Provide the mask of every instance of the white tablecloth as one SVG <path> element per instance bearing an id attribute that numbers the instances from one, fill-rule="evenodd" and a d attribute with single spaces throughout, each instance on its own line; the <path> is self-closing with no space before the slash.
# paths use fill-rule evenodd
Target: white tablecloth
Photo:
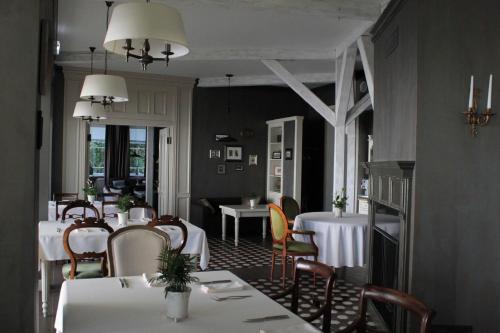
<path id="1" fill-rule="evenodd" d="M 293 230 L 310 230 L 315 231 L 314 240 L 319 249 L 318 261 L 334 267 L 341 267 L 345 266 L 349 267 L 362 266 L 366 264 L 366 256 L 365 251 L 367 236 L 368 215 L 346 214 L 341 218 L 336 218 L 333 212 L 312 212 L 298 215 L 295 219 Z M 309 236 L 293 235 L 298 240 L 309 242 Z"/>
<path id="2" fill-rule="evenodd" d="M 64 229 L 71 225 L 72 220 L 68 220 L 64 223 L 53 221 L 45 221 L 39 222 L 39 246 L 42 259 L 50 261 L 69 259 L 63 247 L 63 237 Z M 183 253 L 200 256 L 200 268 L 207 269 L 210 257 L 207 238 L 204 230 L 188 222 L 183 221 L 187 227 L 188 233 L 188 238 Z M 76 251 L 87 250 L 102 251 L 106 249 L 107 245 L 108 232 L 102 232 L 98 229 L 93 228 L 88 231 L 76 231 L 71 233 L 70 238 L 70 244 Z M 172 246 L 176 247 L 182 239 L 182 234 L 179 228 L 167 226 L 162 226 L 157 227 L 168 233 L 171 239 Z M 115 230 L 120 228 L 116 219 L 106 219 L 106 222 Z M 130 220 L 128 225 L 144 225 L 146 222 L 139 220 Z"/>
<path id="3" fill-rule="evenodd" d="M 230 279 L 245 284 L 245 290 L 219 294 L 222 295 L 253 295 L 249 298 L 219 302 L 212 300 L 209 295 L 202 293 L 199 285 L 193 285 L 189 303 L 189 317 L 177 323 L 165 317 L 165 301 L 162 288 L 148 288 L 140 277 L 127 278 L 128 288 L 121 288 L 118 278 L 108 278 L 65 281 L 61 289 L 55 324 L 56 330 L 65 333 L 104 332 L 111 333 L 144 332 L 153 333 L 157 332 L 190 333 L 234 333 L 257 333 L 261 329 L 269 331 L 279 328 L 300 325 L 304 327 L 306 322 L 228 271 L 194 273 L 203 281 Z M 286 314 L 291 317 L 283 320 L 268 321 L 257 323 L 243 323 L 244 319 Z M 294 332 L 320 332 L 308 325 L 308 330 L 297 330 Z"/>

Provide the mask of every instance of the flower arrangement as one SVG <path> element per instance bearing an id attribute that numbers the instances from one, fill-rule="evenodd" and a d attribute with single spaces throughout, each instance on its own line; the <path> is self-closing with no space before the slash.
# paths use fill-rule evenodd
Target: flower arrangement
<path id="1" fill-rule="evenodd" d="M 346 195 L 346 191 L 343 187 L 340 194 L 336 194 L 335 199 L 333 202 L 333 204 L 335 208 L 343 209 L 346 207 L 348 198 Z"/>
<path id="2" fill-rule="evenodd" d="M 199 279 L 190 275 L 195 270 L 194 257 L 178 253 L 178 251 L 170 248 L 169 246 L 162 249 L 158 258 L 159 264 L 158 271 L 159 269 L 159 275 L 152 280 L 164 283 L 165 287 L 164 292 L 166 297 L 169 292 L 178 292 L 182 293 L 190 290 L 188 284 L 192 282 L 197 282 Z"/>

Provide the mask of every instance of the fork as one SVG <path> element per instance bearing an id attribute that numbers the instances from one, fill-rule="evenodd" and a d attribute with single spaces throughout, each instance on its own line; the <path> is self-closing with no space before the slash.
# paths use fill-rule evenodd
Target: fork
<path id="1" fill-rule="evenodd" d="M 242 299 L 252 297 L 252 295 L 235 295 L 223 297 L 220 297 L 213 295 L 212 298 L 213 299 L 216 301 L 234 300 Z"/>

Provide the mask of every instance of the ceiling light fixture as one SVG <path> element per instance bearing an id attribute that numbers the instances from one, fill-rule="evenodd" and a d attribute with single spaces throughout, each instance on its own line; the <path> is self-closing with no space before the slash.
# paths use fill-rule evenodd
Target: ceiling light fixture
<path id="1" fill-rule="evenodd" d="M 164 61 L 167 67 L 170 59 L 183 56 L 189 52 L 183 22 L 179 12 L 174 8 L 158 3 L 152 3 L 148 0 L 146 2 L 119 4 L 114 10 L 107 31 L 104 43 L 105 50 L 125 56 L 127 63 L 130 57 L 138 59 L 141 64 L 143 70 L 146 70 L 148 65 L 156 61 Z M 139 45 L 142 45 L 137 53 L 132 53 Z"/>
<path id="2" fill-rule="evenodd" d="M 73 115 L 74 118 L 80 118 L 90 122 L 94 120 L 106 119 L 106 115 L 105 108 L 102 104 L 98 103 L 93 103 L 90 101 L 78 101 L 76 103 Z M 90 72 L 92 75 L 93 69 L 93 55 L 96 47 L 89 47 L 91 54 L 91 63 Z"/>
<path id="3" fill-rule="evenodd" d="M 85 78 L 80 97 L 90 101 L 93 103 L 100 103 L 105 106 L 112 104 L 114 102 L 128 102 L 128 94 L 125 79 L 119 76 L 107 74 L 107 49 L 105 52 L 105 63 L 104 74 L 95 74 L 87 75 Z M 105 1 L 107 7 L 106 24 L 107 28 L 109 21 L 109 11 L 114 1 Z"/>

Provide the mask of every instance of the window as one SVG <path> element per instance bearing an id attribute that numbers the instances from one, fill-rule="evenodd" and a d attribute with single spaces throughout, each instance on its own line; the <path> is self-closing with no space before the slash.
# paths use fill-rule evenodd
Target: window
<path id="1" fill-rule="evenodd" d="M 130 130 L 130 176 L 141 176 L 141 177 L 145 175 L 146 153 L 146 127 L 131 127 Z"/>
<path id="2" fill-rule="evenodd" d="M 90 131 L 91 139 L 89 145 L 89 176 L 104 176 L 105 152 L 105 146 L 106 130 L 105 126 L 99 125 L 90 125 Z"/>

